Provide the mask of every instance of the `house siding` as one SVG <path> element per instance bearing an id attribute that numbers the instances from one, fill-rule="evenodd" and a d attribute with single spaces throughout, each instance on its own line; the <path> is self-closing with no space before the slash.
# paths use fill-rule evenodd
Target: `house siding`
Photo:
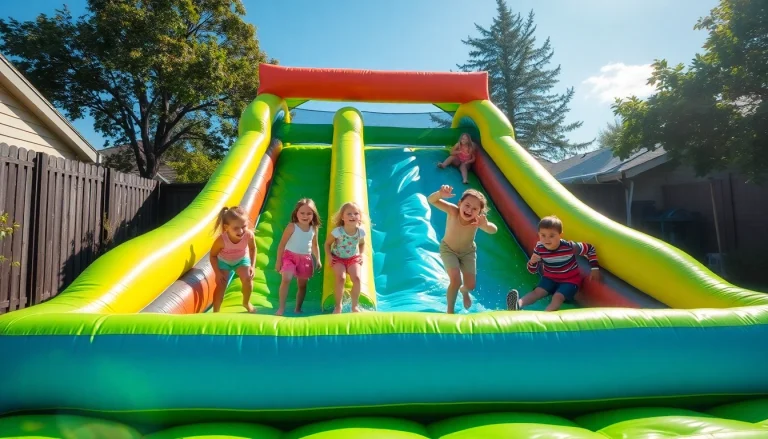
<path id="1" fill-rule="evenodd" d="M 30 112 L 20 101 L 10 94 L 9 90 L 0 84 L 0 142 L 48 154 L 52 156 L 70 159 L 75 159 L 76 155 L 58 138 L 46 128 L 40 119 Z"/>

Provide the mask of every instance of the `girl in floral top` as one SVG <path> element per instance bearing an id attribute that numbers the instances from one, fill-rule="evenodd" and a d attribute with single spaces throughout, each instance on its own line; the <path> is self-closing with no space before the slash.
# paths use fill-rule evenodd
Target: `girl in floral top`
<path id="1" fill-rule="evenodd" d="M 352 312 L 359 312 L 358 303 L 361 289 L 360 278 L 363 262 L 362 255 L 365 249 L 365 231 L 360 226 L 362 222 L 362 210 L 355 202 L 346 202 L 333 217 L 332 223 L 335 227 L 324 244 L 327 257 L 331 262 L 334 273 L 334 292 L 335 304 L 334 313 L 341 313 L 343 292 L 347 273 L 352 284 L 351 295 L 351 305 Z"/>

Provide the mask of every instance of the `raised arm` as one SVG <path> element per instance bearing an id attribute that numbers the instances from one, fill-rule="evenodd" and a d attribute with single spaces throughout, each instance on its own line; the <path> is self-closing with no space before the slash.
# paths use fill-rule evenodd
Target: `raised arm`
<path id="1" fill-rule="evenodd" d="M 446 201 L 442 198 L 450 198 L 455 196 L 453 193 L 453 188 L 448 185 L 443 185 L 439 190 L 429 195 L 428 200 L 429 203 L 434 206 L 450 215 L 456 215 L 458 212 L 458 208 L 456 205 Z"/>
<path id="2" fill-rule="evenodd" d="M 527 264 L 527 270 L 532 274 L 536 274 L 538 271 L 539 263 L 541 259 L 541 258 L 536 248 L 534 248 L 530 259 Z"/>
<path id="3" fill-rule="evenodd" d="M 494 234 L 498 232 L 498 227 L 493 223 L 487 220 L 487 216 L 484 214 L 482 214 L 477 217 L 476 221 L 479 229 L 489 234 Z"/>

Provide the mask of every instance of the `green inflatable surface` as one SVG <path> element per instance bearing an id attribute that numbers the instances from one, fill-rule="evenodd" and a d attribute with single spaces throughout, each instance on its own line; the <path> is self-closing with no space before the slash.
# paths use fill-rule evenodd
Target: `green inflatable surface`
<path id="1" fill-rule="evenodd" d="M 331 149 L 327 146 L 288 146 L 283 149 L 276 163 L 271 186 L 255 228 L 255 237 L 257 252 L 256 272 L 254 277 L 251 303 L 256 307 L 259 314 L 273 314 L 278 309 L 281 275 L 274 270 L 278 246 L 285 228 L 289 224 L 291 214 L 298 200 L 305 197 L 313 199 L 320 214 L 322 224 L 318 233 L 321 253 L 325 234 L 330 176 Z M 322 286 L 322 272 L 316 272 L 307 284 L 307 293 L 302 309 L 304 315 L 319 314 Z M 220 312 L 244 313 L 240 280 L 235 276 L 226 291 Z M 289 290 L 285 316 L 294 316 L 297 282 L 293 279 Z"/>
<path id="2" fill-rule="evenodd" d="M 274 426 L 240 421 L 189 424 L 164 428 L 143 426 L 143 435 L 135 427 L 120 423 L 91 417 L 55 414 L 45 415 L 25 415 L 0 418 L 0 439 L 22 438 L 27 439 L 310 439 L 528 439 L 536 438 L 581 439 L 718 438 L 760 439 L 768 438 L 768 426 L 760 421 L 768 418 L 768 399 L 760 399 L 712 407 L 707 411 L 697 411 L 671 407 L 641 407 L 594 412 L 573 418 L 543 413 L 519 412 L 494 412 L 451 417 L 430 423 L 423 423 L 408 419 L 378 416 L 342 418 L 315 422 L 304 425 Z"/>

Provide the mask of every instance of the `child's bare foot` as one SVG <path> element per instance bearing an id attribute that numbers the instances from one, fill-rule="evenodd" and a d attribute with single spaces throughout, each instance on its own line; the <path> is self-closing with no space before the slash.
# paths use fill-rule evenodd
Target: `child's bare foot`
<path id="1" fill-rule="evenodd" d="M 250 302 L 247 302 L 243 303 L 243 305 L 246 309 L 248 313 L 253 313 L 255 312 L 255 308 L 253 306 Z"/>
<path id="2" fill-rule="evenodd" d="M 355 306 L 351 308 L 351 311 L 354 313 L 360 312 L 360 310 L 358 306 Z"/>
<path id="3" fill-rule="evenodd" d="M 300 314 L 302 313 L 302 309 L 300 308 L 295 308 L 294 313 Z"/>
<path id="4" fill-rule="evenodd" d="M 463 304 L 465 309 L 469 309 L 470 308 L 472 304 L 472 300 L 470 296 L 468 291 L 464 291 L 464 289 L 460 290 L 463 297 Z"/>
<path id="5" fill-rule="evenodd" d="M 464 179 L 463 184 L 468 184 L 468 182 L 469 181 L 465 180 Z"/>
<path id="6" fill-rule="evenodd" d="M 340 307 L 335 307 L 333 313 L 334 314 L 338 314 L 342 313 L 342 308 Z"/>
<path id="7" fill-rule="evenodd" d="M 437 167 L 443 169 L 441 168 L 445 168 L 445 166 L 442 162 L 438 162 L 437 165 Z"/>
<path id="8" fill-rule="evenodd" d="M 278 316 L 283 316 L 284 314 L 284 310 L 283 308 L 279 308 L 276 312 L 275 315 Z"/>

